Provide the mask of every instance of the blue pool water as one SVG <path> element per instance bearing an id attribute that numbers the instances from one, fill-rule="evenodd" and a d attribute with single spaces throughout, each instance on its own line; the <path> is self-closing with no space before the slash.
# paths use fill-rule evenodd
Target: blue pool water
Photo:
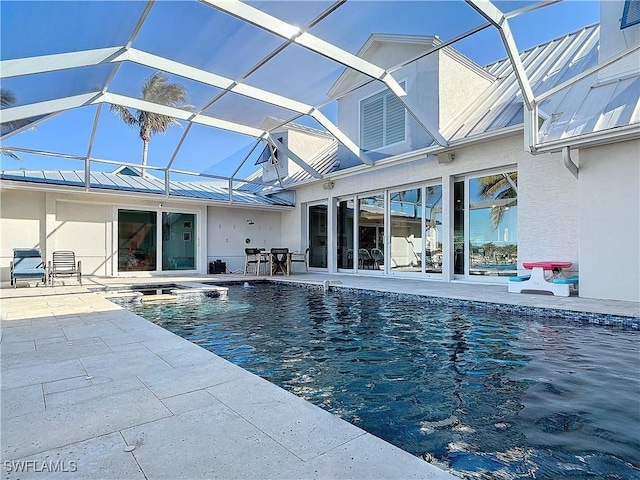
<path id="1" fill-rule="evenodd" d="M 126 305 L 136 313 L 372 433 L 463 478 L 535 479 L 640 479 L 640 335 L 639 331 L 518 316 L 478 308 L 446 306 L 426 299 L 315 290 L 283 285 L 257 284 L 251 287 L 231 286 L 227 299 L 205 298 L 177 303 L 147 303 Z"/>

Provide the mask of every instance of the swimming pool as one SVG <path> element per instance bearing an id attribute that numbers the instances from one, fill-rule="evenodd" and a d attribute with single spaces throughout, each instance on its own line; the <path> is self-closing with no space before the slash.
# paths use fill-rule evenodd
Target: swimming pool
<path id="1" fill-rule="evenodd" d="M 609 478 L 640 479 L 640 382 L 637 375 L 640 352 L 639 331 L 508 314 L 487 309 L 447 305 L 428 299 L 319 290 L 267 283 L 253 286 L 231 285 L 226 299 L 190 298 L 188 302 L 161 304 L 129 304 L 126 308 L 310 401 L 381 438 L 465 478 Z"/>

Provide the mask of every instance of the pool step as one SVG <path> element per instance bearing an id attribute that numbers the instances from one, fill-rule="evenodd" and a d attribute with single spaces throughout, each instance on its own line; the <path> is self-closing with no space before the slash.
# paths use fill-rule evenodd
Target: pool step
<path id="1" fill-rule="evenodd" d="M 152 295 L 143 295 L 141 299 L 142 302 L 150 302 L 171 301 L 175 301 L 178 299 L 178 295 L 172 294 L 156 294 Z"/>

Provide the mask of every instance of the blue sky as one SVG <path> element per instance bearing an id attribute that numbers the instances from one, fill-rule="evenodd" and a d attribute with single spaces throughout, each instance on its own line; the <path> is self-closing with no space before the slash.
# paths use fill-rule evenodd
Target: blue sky
<path id="1" fill-rule="evenodd" d="M 244 76 L 250 67 L 282 43 L 281 39 L 231 18 L 200 3 L 159 1 L 154 5 L 147 21 L 134 41 L 133 47 L 233 78 Z M 0 4 L 1 14 L 0 50 L 3 60 L 15 58 L 121 45 L 125 43 L 146 2 L 71 2 L 59 1 L 37 2 L 3 0 Z M 309 31 L 315 35 L 355 54 L 372 32 L 420 35 L 436 34 L 445 41 L 485 21 L 464 2 L 368 1 L 349 1 Z M 344 67 L 292 45 L 247 78 L 247 83 L 313 104 L 325 102 L 327 90 Z M 251 137 L 193 126 L 173 163 L 174 168 L 229 175 L 256 142 Z M 566 1 L 510 20 L 518 49 L 524 50 L 599 20 L 599 3 L 595 1 Z M 7 139 L 2 145 L 55 151 L 82 156 L 86 154 L 97 107 L 91 106 L 59 114 L 34 129 Z M 16 92 L 20 104 L 91 91 L 103 84 L 111 72 L 111 67 L 98 66 L 2 81 L 4 86 Z M 103 106 L 92 152 L 94 158 L 139 163 L 142 146 L 136 130 L 126 127 Z M 244 119 L 256 127 L 267 113 L 283 118 L 292 112 L 271 109 L 238 96 L 228 95 L 211 109 L 211 115 L 239 122 Z M 506 57 L 495 29 L 488 29 L 453 46 L 482 66 Z M 293 2 L 259 1 L 252 4 L 297 25 L 304 25 L 330 4 L 326 2 Z M 2 169 L 82 169 L 81 162 L 21 153 L 23 163 L 2 156 Z M 124 64 L 115 76 L 110 91 L 137 97 L 142 81 L 154 71 L 134 64 Z M 169 161 L 185 129 L 185 125 L 152 138 L 148 164 L 163 166 Z M 192 105 L 202 105 L 217 94 L 214 88 L 176 77 L 170 79 L 187 85 Z M 533 2 L 500 1 L 495 4 L 505 12 L 519 8 Z M 334 104 L 322 109 L 330 119 L 336 121 Z M 108 172 L 116 167 L 93 164 L 92 168 Z M 248 174 L 253 168 L 253 156 L 241 173 Z M 317 127 L 314 121 L 300 119 L 301 123 Z"/>

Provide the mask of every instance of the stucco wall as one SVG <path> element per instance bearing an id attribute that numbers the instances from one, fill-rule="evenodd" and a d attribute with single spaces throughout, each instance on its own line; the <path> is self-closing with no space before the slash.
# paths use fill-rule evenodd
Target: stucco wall
<path id="1" fill-rule="evenodd" d="M 83 203 L 60 201 L 54 201 L 53 220 L 48 228 L 49 232 L 47 244 L 48 248 L 51 252 L 58 250 L 70 250 L 75 252 L 77 258 L 82 260 L 82 270 L 84 275 L 107 275 L 110 271 L 110 257 L 109 253 L 113 242 L 109 236 L 111 231 L 110 224 L 112 220 L 112 208 L 106 205 L 95 205 Z"/>
<path id="2" fill-rule="evenodd" d="M 114 240 L 114 220 L 118 208 L 157 211 L 159 221 L 161 212 L 169 211 L 200 214 L 197 229 L 197 261 L 199 272 L 206 272 L 206 250 L 202 239 L 207 225 L 206 206 L 199 204 L 162 200 L 124 195 L 109 195 L 93 193 L 72 193 L 12 188 L 3 188 L 0 192 L 0 273 L 2 281 L 8 281 L 10 277 L 9 264 L 12 257 L 12 249 L 18 247 L 36 247 L 42 249 L 45 262 L 50 261 L 54 250 L 71 250 L 75 252 L 77 260 L 81 260 L 83 275 L 116 275 L 116 246 Z M 149 275 L 151 272 L 129 272 L 121 275 Z"/>
<path id="3" fill-rule="evenodd" d="M 439 56 L 438 82 L 439 96 L 439 126 L 446 126 L 453 118 L 457 114 L 491 84 L 491 80 L 484 75 L 481 75 L 474 69 L 467 64 L 461 62 L 458 58 L 454 58 L 453 54 L 444 49 Z"/>
<path id="4" fill-rule="evenodd" d="M 580 295 L 585 297 L 640 301 L 640 141 L 631 141 L 613 145 L 581 150 L 579 161 L 579 201 L 581 209 L 580 220 Z"/>
<path id="5" fill-rule="evenodd" d="M 243 272 L 245 258 L 244 249 L 248 247 L 269 249 L 273 247 L 289 247 L 282 240 L 282 212 L 276 211 L 254 210 L 241 208 L 207 207 L 208 222 L 207 243 L 207 252 L 208 262 L 218 259 L 227 262 L 227 269 L 233 272 Z M 250 239 L 248 244 L 245 240 Z"/>
<path id="6" fill-rule="evenodd" d="M 10 265 L 13 255 L 13 248 L 41 248 L 44 259 L 47 253 L 45 249 L 45 238 L 44 231 L 46 198 L 44 192 L 3 189 L 0 192 L 0 278 L 4 281 L 10 280 Z"/>
<path id="7" fill-rule="evenodd" d="M 557 154 L 532 156 L 519 163 L 518 176 L 518 221 L 519 243 L 518 253 L 520 273 L 525 273 L 521 262 L 551 260 L 572 262 L 571 271 L 578 272 L 580 268 L 579 259 L 579 222 L 578 181 L 563 164 L 561 157 Z"/>

